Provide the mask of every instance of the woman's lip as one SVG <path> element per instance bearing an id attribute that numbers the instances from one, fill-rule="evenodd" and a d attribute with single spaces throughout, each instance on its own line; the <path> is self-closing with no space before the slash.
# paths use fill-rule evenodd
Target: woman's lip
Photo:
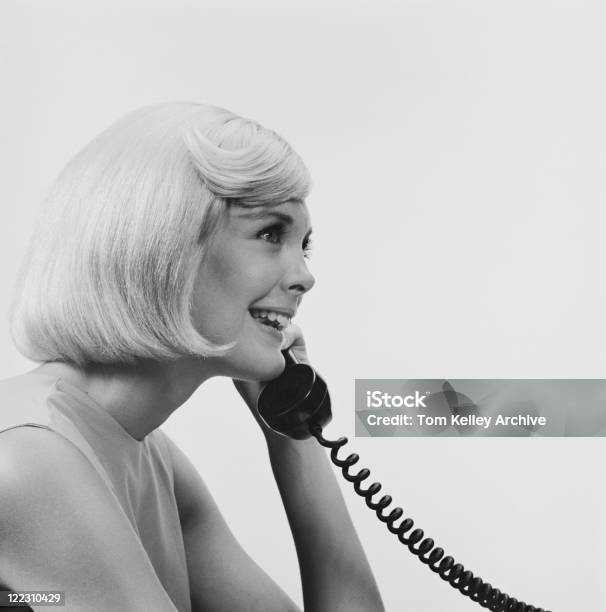
<path id="1" fill-rule="evenodd" d="M 281 342 L 283 339 L 283 335 L 281 331 L 273 327 L 259 322 L 260 321 L 251 316 L 254 322 L 257 326 L 262 328 L 265 332 L 269 334 L 273 337 Z"/>
<path id="2" fill-rule="evenodd" d="M 268 306 L 251 306 L 248 310 L 262 310 L 274 312 L 284 315 L 290 319 L 294 318 L 295 314 L 296 314 L 294 310 L 289 308 L 274 307 Z"/>

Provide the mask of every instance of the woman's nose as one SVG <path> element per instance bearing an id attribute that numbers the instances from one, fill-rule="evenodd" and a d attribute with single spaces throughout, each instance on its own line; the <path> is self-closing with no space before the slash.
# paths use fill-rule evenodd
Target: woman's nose
<path id="1" fill-rule="evenodd" d="M 309 291 L 315 285 L 315 278 L 310 272 L 304 259 L 302 258 L 298 263 L 298 264 L 285 278 L 285 288 L 290 292 L 294 292 L 298 295 L 301 295 Z"/>

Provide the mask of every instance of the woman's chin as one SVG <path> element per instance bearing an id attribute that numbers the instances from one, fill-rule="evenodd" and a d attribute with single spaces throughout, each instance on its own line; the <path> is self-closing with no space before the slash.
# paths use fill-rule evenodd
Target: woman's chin
<path id="1" fill-rule="evenodd" d="M 285 362 L 284 358 L 280 352 L 276 350 L 275 355 L 262 356 L 258 354 L 237 360 L 240 361 L 235 368 L 236 372 L 231 372 L 230 377 L 239 379 L 260 382 L 266 382 L 274 379 L 281 375 L 285 367 Z"/>
<path id="2" fill-rule="evenodd" d="M 276 368 L 274 368 L 267 378 L 266 377 L 265 381 L 273 380 L 277 378 L 283 373 L 285 368 L 285 364 L 283 363 Z"/>
<path id="3" fill-rule="evenodd" d="M 284 370 L 285 365 L 284 358 L 280 356 L 280 359 L 276 362 L 264 364 L 257 364 L 252 374 L 251 379 L 260 382 L 266 382 L 274 379 L 280 376 Z"/>

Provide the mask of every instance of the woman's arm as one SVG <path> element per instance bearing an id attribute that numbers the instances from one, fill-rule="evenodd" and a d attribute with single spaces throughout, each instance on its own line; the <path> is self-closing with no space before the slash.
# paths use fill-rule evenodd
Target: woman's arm
<path id="1" fill-rule="evenodd" d="M 297 550 L 302 581 L 305 612 L 383 612 L 384 608 L 375 580 L 351 520 L 333 470 L 325 451 L 314 439 L 292 440 L 273 432 L 259 416 L 256 405 L 262 385 L 258 383 L 234 380 L 235 386 L 256 419 L 266 438 L 272 468 L 285 508 Z M 304 340 L 300 328 L 293 324 L 284 331 L 283 347 L 289 347 L 299 363 L 309 363 Z"/>
<path id="2" fill-rule="evenodd" d="M 181 523 L 189 573 L 192 608 L 193 612 L 208 610 L 216 612 L 300 612 L 298 608 L 284 592 L 245 552 L 227 525 L 199 473 L 184 453 L 164 434 L 172 459 L 175 492 Z"/>
<path id="3" fill-rule="evenodd" d="M 274 436 L 266 429 L 271 460 L 294 536 L 301 569 L 306 612 L 372 612 L 384 610 L 373 578 L 346 510 L 331 467 L 321 449 L 313 440 L 297 442 Z M 269 576 L 247 555 L 229 529 L 197 470 L 183 452 L 165 435 L 171 453 L 175 482 L 175 491 L 181 520 L 189 573 L 193 612 L 198 610 L 264 612 L 296 612 L 298 608 Z"/>
<path id="4" fill-rule="evenodd" d="M 295 542 L 301 572 L 305 610 L 311 612 L 376 612 L 385 610 L 372 573 L 346 507 L 332 467 L 324 450 L 314 439 L 302 440 L 291 440 L 265 429 L 272 469 L 283 501 Z"/>

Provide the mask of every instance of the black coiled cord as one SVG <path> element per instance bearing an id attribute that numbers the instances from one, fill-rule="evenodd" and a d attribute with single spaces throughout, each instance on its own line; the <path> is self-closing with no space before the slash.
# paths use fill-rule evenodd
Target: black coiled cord
<path id="1" fill-rule="evenodd" d="M 338 450 L 349 441 L 345 436 L 333 441 L 327 440 L 322 435 L 322 427 L 313 424 L 309 430 L 322 446 L 331 449 L 330 458 L 334 465 L 341 468 L 344 478 L 353 484 L 357 494 L 364 498 L 368 507 L 376 512 L 378 518 L 387 525 L 388 530 L 397 536 L 400 542 L 404 545 L 434 572 L 438 573 L 440 577 L 473 601 L 494 612 L 549 612 L 517 600 L 486 583 L 479 577 L 474 577 L 473 573 L 467 570 L 450 556 L 444 557 L 444 550 L 438 547 L 434 548 L 434 541 L 430 538 L 424 538 L 424 530 L 416 529 L 407 536 L 405 534 L 411 530 L 414 524 L 413 519 L 405 518 L 397 527 L 393 524 L 404 515 L 402 508 L 396 507 L 387 514 L 383 513 L 384 509 L 392 503 L 392 497 L 386 494 L 374 503 L 371 498 L 383 487 L 377 481 L 364 490 L 360 485 L 370 474 L 370 470 L 364 467 L 356 474 L 350 473 L 350 468 L 359 461 L 359 456 L 353 452 L 344 459 L 337 458 Z"/>

